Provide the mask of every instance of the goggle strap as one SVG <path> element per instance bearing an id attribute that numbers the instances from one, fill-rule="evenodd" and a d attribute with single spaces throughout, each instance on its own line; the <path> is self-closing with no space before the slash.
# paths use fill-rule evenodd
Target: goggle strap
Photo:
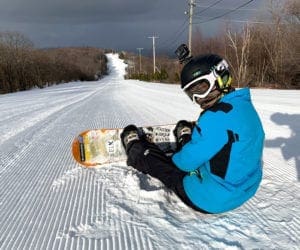
<path id="1" fill-rule="evenodd" d="M 227 91 L 227 90 L 231 84 L 232 80 L 232 78 L 229 74 L 227 82 L 225 84 L 224 81 L 223 82 L 222 77 L 219 76 L 217 79 L 219 90 L 221 90 L 221 91 L 225 90 L 226 93 Z"/>

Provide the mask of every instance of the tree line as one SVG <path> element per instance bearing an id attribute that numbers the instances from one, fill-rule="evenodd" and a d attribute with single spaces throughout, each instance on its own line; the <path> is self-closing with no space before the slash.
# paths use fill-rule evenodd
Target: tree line
<path id="1" fill-rule="evenodd" d="M 224 23 L 224 27 L 222 31 L 213 37 L 207 38 L 203 36 L 200 29 L 196 30 L 193 34 L 192 51 L 194 55 L 209 53 L 215 53 L 221 55 L 229 61 L 234 80 L 234 86 L 239 87 L 249 86 L 256 87 L 289 88 L 300 88 L 300 0 L 288 0 L 283 2 L 278 0 L 270 0 L 269 10 L 270 16 L 270 20 L 266 21 L 259 21 L 246 24 L 238 31 L 232 29 L 230 23 Z M 152 58 L 142 57 L 143 63 L 141 73 L 139 69 L 139 57 L 130 55 L 127 59 L 132 62 L 136 66 L 128 68 L 128 78 L 132 78 L 145 80 L 176 83 L 180 81 L 179 77 L 182 66 L 174 59 L 158 56 L 156 60 L 159 71 L 158 75 L 153 74 Z M 160 75 L 161 71 L 164 74 Z"/>
<path id="2" fill-rule="evenodd" d="M 86 48 L 66 48 L 38 49 L 34 48 L 33 43 L 24 35 L 18 32 L 0 32 L 0 93 L 8 93 L 30 89 L 35 87 L 42 88 L 46 86 L 72 81 L 88 81 L 97 79 L 107 73 L 107 59 L 102 49 L 85 47 Z"/>

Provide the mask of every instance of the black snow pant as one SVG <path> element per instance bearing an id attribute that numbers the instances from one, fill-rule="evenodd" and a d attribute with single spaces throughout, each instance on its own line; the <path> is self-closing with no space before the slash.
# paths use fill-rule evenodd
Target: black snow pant
<path id="1" fill-rule="evenodd" d="M 203 213 L 207 213 L 206 211 L 202 210 L 194 205 L 187 196 L 184 190 L 183 183 L 183 179 L 187 173 L 177 168 L 170 157 L 166 156 L 164 152 L 158 148 L 158 146 L 145 140 L 140 140 L 129 143 L 127 150 L 127 165 L 133 167 L 144 174 L 148 174 L 153 177 L 158 179 L 168 188 L 175 192 L 176 195 L 187 205 L 195 210 Z"/>

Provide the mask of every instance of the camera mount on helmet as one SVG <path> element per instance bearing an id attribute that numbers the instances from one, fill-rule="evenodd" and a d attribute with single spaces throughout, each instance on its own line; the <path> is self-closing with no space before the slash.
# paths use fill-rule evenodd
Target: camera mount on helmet
<path id="1" fill-rule="evenodd" d="M 192 58 L 191 54 L 190 56 L 190 51 L 186 44 L 182 44 L 175 50 L 175 54 L 177 55 L 177 59 L 178 57 L 180 64 L 189 62 Z"/>

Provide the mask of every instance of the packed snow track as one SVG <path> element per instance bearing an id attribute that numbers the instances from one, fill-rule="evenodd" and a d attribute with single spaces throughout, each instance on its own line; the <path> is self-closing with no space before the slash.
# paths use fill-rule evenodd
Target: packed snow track
<path id="1" fill-rule="evenodd" d="M 196 212 L 182 204 L 179 199 L 158 181 L 135 171 L 123 162 L 94 169 L 84 169 L 73 160 L 71 154 L 71 142 L 76 135 L 86 129 L 106 127 L 122 127 L 128 124 L 144 125 L 174 123 L 181 119 L 195 120 L 199 113 L 198 107 L 192 104 L 177 85 L 150 83 L 124 79 L 125 65 L 116 55 L 108 54 L 110 74 L 101 80 L 94 82 L 74 82 L 56 86 L 0 96 L 0 249 L 84 249 L 88 250 L 97 249 L 217 249 L 300 249 L 300 155 L 299 151 L 300 103 L 300 91 L 292 90 L 252 90 L 253 101 L 262 119 L 266 135 L 266 142 L 264 152 L 264 177 L 257 195 L 243 206 L 233 211 L 217 215 L 204 215 Z"/>

